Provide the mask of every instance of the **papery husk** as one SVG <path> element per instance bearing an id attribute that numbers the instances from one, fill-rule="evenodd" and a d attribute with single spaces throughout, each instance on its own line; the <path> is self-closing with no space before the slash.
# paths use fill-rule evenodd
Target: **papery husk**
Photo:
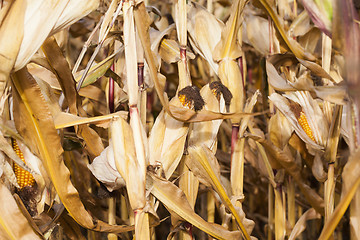
<path id="1" fill-rule="evenodd" d="M 167 63 L 174 63 L 179 61 L 180 59 L 180 48 L 178 44 L 175 40 L 167 39 L 163 39 L 161 42 L 159 51 L 159 55 L 160 55 L 162 60 L 163 60 Z"/>
<path id="2" fill-rule="evenodd" d="M 198 215 L 193 211 L 184 194 L 181 190 L 172 183 L 164 179 L 162 179 L 150 173 L 147 179 L 147 189 L 151 190 L 151 193 L 169 209 L 169 210 L 174 212 L 182 218 L 201 230 L 218 239 L 228 240 L 233 239 L 239 239 L 241 235 L 241 232 L 235 231 L 230 232 L 221 226 L 213 223 L 209 223 L 204 220 Z"/>
<path id="3" fill-rule="evenodd" d="M 276 70 L 273 64 L 266 60 L 266 69 L 270 85 L 276 90 L 281 91 L 294 91 L 301 90 L 310 91 L 316 94 L 320 98 L 328 101 L 334 103 L 342 105 L 348 103 L 348 98 L 345 86 L 341 85 L 329 86 L 315 86 L 312 80 L 307 77 L 300 77 L 294 82 L 288 81 L 280 76 Z"/>
<path id="4" fill-rule="evenodd" d="M 282 66 L 291 66 L 300 63 L 314 74 L 319 77 L 325 78 L 333 82 L 335 82 L 329 74 L 328 71 L 319 65 L 311 61 L 306 60 L 296 57 L 294 54 L 290 53 L 284 53 L 282 54 L 277 54 L 270 56 L 267 60 L 271 63 L 277 68 L 281 67 Z"/>
<path id="5" fill-rule="evenodd" d="M 164 37 L 171 34 L 171 33 L 175 28 L 175 23 L 172 24 L 167 26 L 168 27 L 161 31 L 160 32 L 153 29 L 151 29 L 150 35 L 151 49 L 154 53 L 155 52 L 159 51 L 160 56 L 162 57 L 161 51 L 165 51 L 165 52 L 169 53 L 169 57 L 171 60 L 175 60 L 176 58 L 180 59 L 180 55 L 179 50 L 180 46 L 177 42 L 171 39 L 167 39 Z M 161 59 L 158 59 L 158 64 L 160 67 L 161 63 Z M 173 48 L 173 47 L 177 46 L 177 48 Z M 163 60 L 167 62 L 165 58 Z M 165 41 L 164 43 L 162 42 Z"/>
<path id="6" fill-rule="evenodd" d="M 270 44 L 269 35 L 270 37 L 269 28 L 269 21 L 261 17 L 252 15 L 253 14 L 245 12 L 245 15 L 243 27 L 243 40 L 244 42 L 249 44 L 255 48 L 258 52 L 264 55 L 265 55 L 269 54 Z"/>
<path id="7" fill-rule="evenodd" d="M 260 97 L 260 92 L 261 91 L 257 90 L 255 92 L 247 101 L 244 108 L 244 113 L 251 113 L 253 110 L 255 105 L 256 105 L 259 95 Z M 251 116 L 250 115 L 248 116 L 244 116 L 246 117 L 242 118 L 241 123 L 239 129 L 239 133 L 240 137 L 244 136 L 244 134 L 248 125 L 250 120 L 251 120 Z"/>
<path id="8" fill-rule="evenodd" d="M 314 177 L 320 182 L 325 182 L 326 178 L 327 180 L 327 175 L 325 171 L 324 170 L 322 159 L 322 154 L 320 153 L 315 153 L 315 155 L 312 167 L 312 172 Z"/>
<path id="9" fill-rule="evenodd" d="M 42 93 L 48 105 L 49 109 L 54 117 L 61 113 L 61 109 L 59 104 L 58 99 L 53 88 L 46 82 L 40 79 L 39 79 L 35 76 L 33 76 L 41 90 Z"/>
<path id="10" fill-rule="evenodd" d="M 34 171 L 23 162 L 15 152 L 11 145 L 10 144 L 4 137 L 1 131 L 0 132 L 0 150 L 5 154 L 23 169 L 32 173 L 34 173 Z"/>
<path id="11" fill-rule="evenodd" d="M 20 47 L 23 40 L 24 34 L 24 24 L 23 24 L 25 16 L 26 6 L 25 0 L 22 0 L 14 2 L 8 4 L 0 10 L 0 50 L 0 62 L 3 64 L 0 64 L 0 95 L 2 95 L 5 88 L 5 84 L 9 77 L 9 75 L 15 64 Z"/>
<path id="12" fill-rule="evenodd" d="M 134 143 L 133 134 L 130 125 L 123 119 L 118 117 L 114 117 L 113 121 L 110 126 L 111 138 L 111 143 L 113 146 L 115 161 L 116 168 L 125 181 L 130 202 L 132 209 L 141 209 L 145 207 L 146 198 L 145 195 L 145 180 L 142 172 L 136 157 L 135 145 Z"/>
<path id="13" fill-rule="evenodd" d="M 291 24 L 288 31 L 291 35 L 292 36 L 297 37 L 305 35 L 306 33 L 310 31 L 312 27 L 310 24 L 310 18 L 306 11 L 302 11 L 299 15 L 298 14 Z"/>
<path id="14" fill-rule="evenodd" d="M 125 53 L 126 75 L 127 86 L 129 99 L 129 106 L 136 105 L 138 100 L 138 80 L 137 82 L 138 76 L 137 61 L 136 46 L 135 35 L 133 6 L 130 2 L 126 2 L 123 4 L 124 20 L 124 37 Z"/>
<path id="15" fill-rule="evenodd" d="M 45 203 L 49 203 L 51 198 L 47 194 L 52 191 L 51 181 L 44 167 L 44 165 L 40 159 L 30 151 L 30 149 L 22 142 L 18 140 L 16 140 L 17 143 L 19 148 L 23 154 L 23 156 L 26 162 L 26 165 L 30 167 L 33 171 L 34 172 L 33 176 L 36 182 L 36 188 L 37 190 L 35 195 L 34 196 L 34 200 L 36 200 L 37 204 L 37 211 L 38 213 L 42 213 L 44 211 L 44 207 Z"/>
<path id="16" fill-rule="evenodd" d="M 269 98 L 275 105 L 288 119 L 298 135 L 301 139 L 312 147 L 316 149 L 323 149 L 326 143 L 327 138 L 328 134 L 328 127 L 327 122 L 323 115 L 322 111 L 315 100 L 311 98 L 310 94 L 307 92 L 296 92 L 294 93 L 285 94 L 286 98 L 277 94 L 278 93 L 273 93 Z M 310 128 L 315 138 L 315 142 L 309 137 L 301 126 L 298 122 L 298 119 L 292 109 L 289 102 L 287 98 L 299 104 L 300 104 L 305 115 Z"/>
<path id="17" fill-rule="evenodd" d="M 1 239 L 7 240 L 30 239 L 44 239 L 39 230 L 36 231 L 33 227 L 36 224 L 28 222 L 31 218 L 27 212 L 23 213 L 21 207 L 20 209 L 18 205 L 14 199 L 10 191 L 6 187 L 2 181 L 0 181 L 0 194 L 2 203 L 0 209 L 0 235 Z M 28 218 L 25 216 L 27 214 Z"/>
<path id="18" fill-rule="evenodd" d="M 6 179 L 8 181 L 14 186 L 18 188 L 20 188 L 19 183 L 18 185 L 17 179 L 14 172 L 12 167 L 8 161 L 7 161 L 3 152 L 0 152 L 0 177 L 4 176 Z"/>
<path id="19" fill-rule="evenodd" d="M 310 128 L 313 134 L 316 143 L 322 146 L 326 146 L 329 132 L 329 126 L 324 114 L 317 101 L 311 97 L 310 93 L 306 91 L 300 91 L 293 93 L 285 94 L 286 97 L 300 104 L 305 115 Z"/>
<path id="20" fill-rule="evenodd" d="M 39 49 L 43 42 L 47 37 L 68 26 L 97 8 L 99 1 L 97 0 L 93 0 L 85 2 L 77 0 L 65 1 L 57 1 L 53 0 L 44 2 L 42 1 L 32 0 L 34 1 L 27 1 L 25 11 L 25 17 L 22 23 L 24 31 L 24 36 L 22 40 L 20 49 L 17 56 L 14 68 L 18 70 L 26 65 L 35 52 Z"/>
<path id="21" fill-rule="evenodd" d="M 173 118 L 163 110 L 162 110 L 158 116 L 150 133 L 149 140 L 149 149 L 151 149 L 150 154 L 149 161 L 151 165 L 161 164 L 165 174 L 165 175 L 168 180 L 177 167 L 181 159 L 184 149 L 186 138 L 189 130 L 188 125 Z M 181 104 L 178 98 L 176 97 L 171 100 L 171 103 L 179 105 Z"/>
<path id="22" fill-rule="evenodd" d="M 268 125 L 269 136 L 271 141 L 273 144 L 281 149 L 283 149 L 288 142 L 291 137 L 294 130 L 294 129 L 290 123 L 283 114 L 279 111 L 278 110 L 270 119 Z"/>
<path id="23" fill-rule="evenodd" d="M 230 112 L 241 112 L 243 108 L 244 103 L 243 88 L 244 90 L 242 74 L 241 73 L 238 65 L 235 61 L 226 59 L 226 60 L 221 61 L 219 65 L 219 77 L 224 85 L 230 90 L 233 95 L 233 99 L 231 100 L 230 107 Z M 238 118 L 234 118 L 233 122 L 237 123 L 241 120 Z"/>
<path id="24" fill-rule="evenodd" d="M 221 32 L 224 27 L 224 24 L 212 14 L 210 13 L 204 8 L 197 3 L 191 2 L 188 6 L 188 20 L 187 24 L 188 28 L 188 32 L 190 36 L 190 42 L 194 48 L 196 52 L 201 56 L 206 59 L 210 66 L 217 75 L 218 73 L 218 64 L 213 59 L 213 52 L 216 46 L 221 39 Z"/>
<path id="25" fill-rule="evenodd" d="M 96 178 L 103 183 L 110 192 L 121 188 L 126 186 L 125 181 L 120 174 L 116 169 L 113 145 L 110 144 L 109 146 L 105 148 L 103 152 L 97 157 L 93 160 L 93 162 L 89 165 L 88 166 L 89 169 Z"/>
<path id="26" fill-rule="evenodd" d="M 214 55 L 214 59 L 219 60 L 219 77 L 222 83 L 229 89 L 233 96 L 230 105 L 230 112 L 241 112 L 243 108 L 244 104 L 244 80 L 236 59 L 242 55 L 242 51 L 237 41 L 237 33 L 239 30 L 241 23 L 241 18 L 244 7 L 247 1 L 241 1 L 237 0 L 239 1 L 234 2 L 233 9 L 230 17 L 226 24 L 226 25 L 222 32 L 221 41 L 217 45 L 215 49 Z M 231 120 L 233 123 L 237 123 L 241 120 L 239 118 L 235 118 Z"/>
<path id="27" fill-rule="evenodd" d="M 179 187 L 185 194 L 189 202 L 189 203 L 192 207 L 194 209 L 196 201 L 198 190 L 199 182 L 198 180 L 190 170 L 189 172 L 189 170 L 185 164 L 184 164 L 183 168 L 185 169 L 181 172 L 183 174 L 182 175 L 179 181 Z"/>
<path id="28" fill-rule="evenodd" d="M 45 82 L 54 90 L 52 91 L 61 90 L 61 87 L 59 83 L 55 74 L 51 71 L 51 67 L 46 58 L 47 57 L 41 57 L 41 63 L 34 62 L 34 60 L 31 62 L 27 64 L 27 68 L 30 74 L 38 81 L 40 80 Z"/>

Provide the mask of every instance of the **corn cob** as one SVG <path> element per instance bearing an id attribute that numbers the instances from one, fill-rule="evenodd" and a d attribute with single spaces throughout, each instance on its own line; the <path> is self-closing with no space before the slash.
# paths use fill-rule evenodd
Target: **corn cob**
<path id="1" fill-rule="evenodd" d="M 188 86 L 179 91 L 178 96 L 178 97 L 180 101 L 183 106 L 196 111 L 200 111 L 203 107 L 205 104 L 205 103 L 202 97 L 201 97 L 199 89 L 195 86 Z"/>
<path id="2" fill-rule="evenodd" d="M 305 132 L 309 138 L 315 142 L 316 142 L 312 131 L 308 123 L 307 118 L 300 104 L 297 103 L 293 101 L 289 100 L 290 108 L 295 115 L 296 118 L 299 124 Z"/>
<path id="3" fill-rule="evenodd" d="M 315 142 L 316 142 L 312 131 L 309 125 L 306 117 L 304 113 L 302 112 L 301 111 L 300 115 L 297 120 L 298 120 L 298 122 L 307 135 Z"/>
<path id="4" fill-rule="evenodd" d="M 34 178 L 31 173 L 21 168 L 18 164 L 14 163 L 13 170 L 14 168 L 15 175 L 17 179 L 17 181 L 21 189 L 27 186 L 34 186 L 35 182 Z M 12 146 L 14 150 L 21 160 L 25 163 L 26 163 L 23 154 L 20 149 L 15 139 L 12 139 Z"/>

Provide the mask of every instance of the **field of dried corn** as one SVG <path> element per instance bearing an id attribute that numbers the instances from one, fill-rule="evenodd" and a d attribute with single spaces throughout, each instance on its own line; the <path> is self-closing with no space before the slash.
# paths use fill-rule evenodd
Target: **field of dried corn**
<path id="1" fill-rule="evenodd" d="M 140 240 L 249 239 L 360 239 L 360 114 L 360 56 L 359 1 L 345 0 L 127 0 L 0 0 L 0 239 L 19 240 L 49 239 L 98 240 L 135 239 Z"/>

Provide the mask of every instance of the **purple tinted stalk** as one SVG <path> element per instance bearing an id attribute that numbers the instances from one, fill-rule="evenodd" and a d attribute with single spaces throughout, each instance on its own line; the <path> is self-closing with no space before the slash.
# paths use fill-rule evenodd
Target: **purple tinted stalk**
<path id="1" fill-rule="evenodd" d="M 138 85 L 140 88 L 141 89 L 144 83 L 144 63 L 142 62 L 138 62 Z"/>
<path id="2" fill-rule="evenodd" d="M 109 80 L 109 109 L 110 113 L 114 113 L 114 79 L 110 77 Z M 111 65 L 110 69 L 113 71 L 114 71 L 114 65 L 115 64 Z"/>
<path id="3" fill-rule="evenodd" d="M 239 129 L 239 125 L 232 125 L 232 129 L 231 144 L 231 157 L 232 159 L 235 148 L 236 145 L 238 140 Z"/>
<path id="4" fill-rule="evenodd" d="M 186 62 L 186 47 L 182 46 L 180 48 L 180 58 L 185 64 Z"/>

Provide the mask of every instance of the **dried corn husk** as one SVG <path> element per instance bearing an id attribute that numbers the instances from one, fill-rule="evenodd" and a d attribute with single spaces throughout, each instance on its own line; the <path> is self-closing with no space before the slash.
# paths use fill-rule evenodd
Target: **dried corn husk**
<path id="1" fill-rule="evenodd" d="M 216 46 L 221 38 L 221 32 L 224 27 L 224 24 L 212 14 L 210 13 L 204 8 L 196 3 L 192 2 L 188 4 L 188 18 L 187 22 L 188 30 L 190 38 L 190 42 L 194 48 L 197 54 L 200 54 L 209 64 L 216 74 L 218 74 L 218 64 L 213 59 L 213 52 Z"/>
<path id="2" fill-rule="evenodd" d="M 171 176 L 177 167 L 181 159 L 184 149 L 186 139 L 188 132 L 188 125 L 173 118 L 167 113 L 163 109 L 158 116 L 150 133 L 149 140 L 149 149 L 153 149 L 149 153 L 149 161 L 151 165 L 156 165 L 160 164 L 164 171 L 165 175 L 167 179 Z M 175 104 L 182 105 L 176 96 L 170 103 Z"/>
<path id="3" fill-rule="evenodd" d="M 269 98 L 274 104 L 287 118 L 290 122 L 301 139 L 312 147 L 316 149 L 323 149 L 326 144 L 328 133 L 328 125 L 323 113 L 318 104 L 310 95 L 309 92 L 303 91 L 297 91 L 299 92 L 289 93 L 284 95 L 284 97 L 274 92 Z M 307 131 L 300 125 L 299 120 L 303 112 L 309 127 Z"/>

